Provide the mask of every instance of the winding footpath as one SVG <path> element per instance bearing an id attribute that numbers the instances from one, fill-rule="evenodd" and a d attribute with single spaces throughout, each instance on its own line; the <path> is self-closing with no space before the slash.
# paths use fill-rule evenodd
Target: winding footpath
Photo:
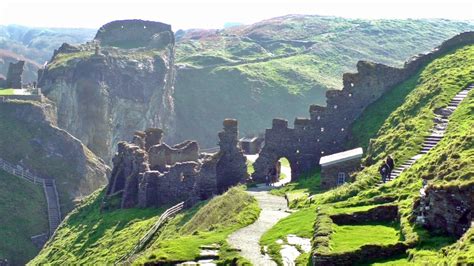
<path id="1" fill-rule="evenodd" d="M 257 187 L 248 189 L 247 193 L 255 197 L 261 209 L 260 217 L 254 223 L 235 232 L 229 236 L 228 241 L 232 247 L 240 250 L 240 255 L 249 260 L 254 265 L 277 265 L 268 255 L 262 255 L 259 243 L 261 236 L 283 218 L 289 215 L 287 211 L 287 201 L 282 197 L 271 195 L 268 193 L 269 187 L 262 185 L 258 185 Z"/>
<path id="2" fill-rule="evenodd" d="M 282 167 L 281 171 L 286 175 L 285 179 L 281 180 L 272 187 L 261 184 L 247 190 L 247 193 L 255 197 L 261 209 L 260 217 L 252 224 L 246 227 L 240 229 L 229 236 L 227 240 L 232 247 L 240 250 L 240 255 L 248 260 L 254 265 L 277 265 L 267 254 L 262 254 L 259 242 L 262 235 L 276 224 L 281 219 L 289 215 L 286 200 L 282 197 L 272 195 L 268 193 L 270 189 L 283 185 L 291 181 L 291 169 L 288 167 Z M 248 160 L 253 163 L 256 160 L 257 156 L 247 156 Z"/>

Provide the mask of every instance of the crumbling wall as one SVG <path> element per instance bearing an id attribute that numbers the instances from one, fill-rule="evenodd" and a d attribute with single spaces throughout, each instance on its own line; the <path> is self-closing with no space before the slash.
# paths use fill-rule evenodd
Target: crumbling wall
<path id="1" fill-rule="evenodd" d="M 152 146 L 149 150 L 149 157 L 150 167 L 154 169 L 165 169 L 168 165 L 172 166 L 180 162 L 186 162 L 190 161 L 197 162 L 199 157 L 199 147 L 197 142 L 189 140 L 171 147 L 164 143 L 159 145 Z"/>
<path id="2" fill-rule="evenodd" d="M 281 119 L 273 119 L 272 128 L 265 131 L 265 145 L 254 165 L 255 171 L 252 177 L 258 181 L 263 181 L 270 168 L 274 166 L 277 160 L 282 157 L 288 158 L 292 171 L 292 180 L 296 179 L 302 174 L 318 166 L 319 158 L 325 155 L 343 151 L 350 136 L 350 125 L 361 115 L 365 108 L 378 99 L 388 91 L 413 75 L 423 66 L 433 59 L 450 50 L 463 45 L 474 43 L 474 31 L 460 34 L 445 42 L 430 53 L 417 56 L 406 62 L 403 68 L 396 68 L 371 62 L 361 61 L 357 62 L 357 73 L 344 73 L 343 78 L 343 90 L 330 90 L 326 92 L 326 106 L 313 105 L 309 107 L 310 118 L 296 118 L 294 122 L 294 128 L 288 128 L 288 121 Z"/>
<path id="3" fill-rule="evenodd" d="M 237 144 L 238 137 L 237 120 L 228 119 L 224 121 L 224 131 L 219 133 L 220 141 L 220 150 L 217 154 L 211 155 L 199 154 L 199 147 L 196 141 L 186 141 L 171 147 L 161 142 L 164 132 L 160 129 L 149 129 L 135 132 L 132 142 L 120 142 L 116 154 L 113 159 L 113 169 L 107 190 L 105 201 L 112 197 L 120 197 L 120 208 L 143 207 L 157 207 L 184 201 L 191 203 L 201 199 L 208 199 L 213 195 L 224 191 L 229 187 L 235 185 L 248 177 L 245 157 Z"/>
<path id="4" fill-rule="evenodd" d="M 443 188 L 429 187 L 426 190 L 426 204 L 427 208 L 425 212 L 426 226 L 431 229 L 439 230 L 446 233 L 459 237 L 465 233 L 470 228 L 472 220 L 474 219 L 474 185 L 472 185 L 461 187 L 455 186 Z"/>
<path id="5" fill-rule="evenodd" d="M 225 191 L 230 187 L 245 181 L 248 177 L 246 158 L 238 144 L 238 122 L 234 119 L 225 119 L 223 123 L 224 129 L 218 134 L 220 151 L 217 155 L 218 157 L 216 168 L 217 189 L 220 194 Z"/>
<path id="6" fill-rule="evenodd" d="M 24 69 L 25 61 L 20 60 L 16 63 L 10 63 L 9 66 L 7 75 L 5 83 L 5 87 L 8 88 L 21 89 L 22 87 L 22 76 Z"/>

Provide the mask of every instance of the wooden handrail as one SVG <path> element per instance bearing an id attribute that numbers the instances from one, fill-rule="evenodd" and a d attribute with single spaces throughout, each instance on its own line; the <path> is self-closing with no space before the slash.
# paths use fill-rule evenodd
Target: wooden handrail
<path id="1" fill-rule="evenodd" d="M 144 248 L 146 245 L 152 238 L 163 224 L 170 218 L 175 215 L 179 212 L 184 208 L 184 202 L 181 202 L 171 207 L 161 214 L 159 218 L 155 223 L 145 234 L 134 247 L 131 251 L 120 258 L 114 264 L 122 264 L 126 262 L 130 262 L 130 258 Z"/>

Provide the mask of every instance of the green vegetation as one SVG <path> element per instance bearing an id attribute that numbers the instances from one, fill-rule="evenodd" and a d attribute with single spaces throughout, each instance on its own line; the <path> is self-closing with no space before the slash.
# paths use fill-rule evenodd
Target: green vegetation
<path id="1" fill-rule="evenodd" d="M 58 229 L 53 240 L 49 242 L 36 258 L 30 262 L 31 265 L 46 264 L 113 264 L 117 259 L 126 254 L 137 244 L 139 240 L 155 222 L 164 209 L 156 209 L 152 208 L 142 209 L 135 208 L 131 209 L 120 209 L 112 211 L 105 211 L 101 212 L 101 204 L 104 193 L 104 190 L 96 192 L 87 198 L 81 206 L 70 213 L 66 219 Z"/>
<path id="2" fill-rule="evenodd" d="M 47 263 L 56 264 L 111 264 L 115 262 L 121 257 L 131 251 L 141 238 L 157 220 L 165 208 L 127 209 L 118 209 L 110 211 L 101 211 L 101 203 L 104 194 L 104 190 L 96 192 L 85 200 L 81 206 L 70 213 L 58 230 L 55 237 L 30 264 L 34 265 Z M 185 210 L 169 221 L 159 232 L 144 251 L 135 257 L 137 263 L 164 261 L 170 262 L 184 260 L 193 260 L 199 257 L 199 247 L 203 245 L 217 244 L 221 245 L 220 252 L 222 262 L 229 261 L 235 258 L 241 263 L 246 263 L 226 242 L 227 236 L 234 231 L 254 222 L 258 217 L 260 210 L 255 199 L 246 193 L 241 186 L 231 189 L 223 195 L 218 196 L 207 202 L 202 202 L 192 208 Z"/>
<path id="3" fill-rule="evenodd" d="M 5 258 L 13 265 L 19 265 L 24 264 L 35 256 L 39 250 L 35 247 L 30 238 L 32 236 L 49 232 L 47 216 L 46 203 L 43 192 L 43 188 L 39 185 L 36 185 L 0 170 L 0 209 L 1 224 L 0 229 L 0 258 Z"/>
<path id="4" fill-rule="evenodd" d="M 270 190 L 270 194 L 281 196 L 286 196 L 290 203 L 290 207 L 297 207 L 300 203 L 305 201 L 308 197 L 308 196 L 316 194 L 321 192 L 320 185 L 320 172 L 321 171 L 317 170 L 313 173 L 308 174 L 300 177 L 297 181 L 289 183 L 282 187 Z"/>
<path id="5" fill-rule="evenodd" d="M 54 59 L 51 64 L 48 64 L 48 70 L 51 70 L 62 67 L 67 67 L 70 63 L 74 62 L 78 62 L 82 59 L 84 59 L 93 56 L 95 51 L 89 50 L 86 51 L 82 51 L 74 53 L 61 53 L 57 55 Z"/>
<path id="6" fill-rule="evenodd" d="M 10 88 L 6 88 L 8 89 L 0 89 L 0 96 L 4 96 L 13 95 L 14 93 L 14 89 Z"/>
<path id="7" fill-rule="evenodd" d="M 370 244 L 377 245 L 385 245 L 396 244 L 400 239 L 400 229 L 398 225 L 393 223 L 391 224 L 380 224 L 346 225 L 333 225 L 333 232 L 331 236 L 330 248 L 335 252 L 339 253 L 354 250 L 364 245 Z"/>
<path id="8" fill-rule="evenodd" d="M 270 255 L 277 263 L 282 264 L 282 261 L 280 253 L 281 245 L 275 242 L 280 239 L 285 243 L 287 242 L 287 237 L 290 233 L 304 238 L 312 238 L 313 232 L 313 225 L 315 213 L 315 207 L 312 207 L 300 210 L 299 210 L 293 213 L 287 217 L 281 220 L 274 226 L 263 235 L 260 240 L 260 246 L 268 246 L 268 251 Z"/>
<path id="9" fill-rule="evenodd" d="M 238 258 L 237 252 L 232 252 L 226 242 L 227 236 L 238 229 L 246 226 L 252 223 L 258 218 L 260 211 L 257 201 L 251 196 L 244 191 L 243 187 L 234 187 L 224 194 L 214 198 L 207 203 L 202 203 L 187 211 L 177 216 L 167 224 L 159 236 L 149 248 L 140 256 L 136 262 L 140 264 L 144 263 L 194 260 L 199 257 L 200 246 L 205 245 L 217 244 L 221 245 L 221 261 L 230 260 L 235 257 Z"/>

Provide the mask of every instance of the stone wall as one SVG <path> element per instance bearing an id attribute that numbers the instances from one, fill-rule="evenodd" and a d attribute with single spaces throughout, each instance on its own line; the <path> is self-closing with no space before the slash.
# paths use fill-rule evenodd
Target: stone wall
<path id="1" fill-rule="evenodd" d="M 354 212 L 349 214 L 343 214 L 331 215 L 330 217 L 333 222 L 339 225 L 356 224 L 360 223 L 375 222 L 381 222 L 386 221 L 390 222 L 398 219 L 398 205 L 383 205 L 385 206 L 380 206 L 370 209 L 367 211 Z"/>
<path id="2" fill-rule="evenodd" d="M 163 132 L 159 129 L 148 129 L 143 132 L 139 131 L 135 133 L 132 142 L 120 142 L 116 154 L 113 159 L 113 168 L 106 194 L 105 203 L 110 197 L 120 196 L 120 208 L 143 207 L 158 207 L 183 201 L 189 204 L 198 200 L 209 198 L 213 195 L 224 191 L 229 187 L 237 184 L 248 177 L 245 157 L 237 145 L 238 133 L 236 120 L 229 119 L 224 121 L 224 131 L 219 133 L 220 141 L 220 151 L 213 155 L 199 154 L 199 148 L 196 141 L 186 141 L 171 147 L 162 142 Z"/>
<path id="3" fill-rule="evenodd" d="M 439 230 L 446 233 L 459 237 L 469 229 L 474 218 L 474 185 L 472 185 L 461 187 L 455 186 L 443 188 L 439 188 L 430 186 L 426 189 L 426 204 L 428 208 L 425 212 L 426 226 L 431 229 Z"/>
<path id="4" fill-rule="evenodd" d="M 349 160 L 342 162 L 329 165 L 321 168 L 321 189 L 329 189 L 338 186 L 338 174 L 342 172 L 345 174 L 345 182 L 354 182 L 354 177 L 353 173 L 360 169 L 361 159 L 357 158 L 355 159 Z"/>
<path id="5" fill-rule="evenodd" d="M 5 87 L 8 88 L 21 89 L 22 87 L 22 76 L 24 68 L 25 63 L 26 62 L 21 60 L 16 63 L 10 63 L 9 66 L 7 75 L 5 83 Z"/>
<path id="6" fill-rule="evenodd" d="M 216 180 L 219 193 L 226 191 L 229 187 L 233 186 L 240 182 L 245 182 L 248 177 L 246 158 L 238 144 L 238 122 L 234 119 L 227 119 L 223 121 L 224 130 L 218 133 L 220 150 L 218 154 L 219 158 L 217 162 L 216 169 L 217 180 Z"/>
<path id="7" fill-rule="evenodd" d="M 417 72 L 420 68 L 433 59 L 450 50 L 463 45 L 474 43 L 474 31 L 460 34 L 445 42 L 430 53 L 417 56 L 406 62 L 403 68 L 396 68 L 371 62 L 361 61 L 357 62 L 357 73 L 344 73 L 342 90 L 330 90 L 326 92 L 326 106 L 313 105 L 309 107 L 310 118 L 296 118 L 294 122 L 294 128 L 288 128 L 288 121 L 281 119 L 273 119 L 272 128 L 265 131 L 265 144 L 254 166 L 255 170 L 253 178 L 258 181 L 263 181 L 267 172 L 280 157 L 288 157 L 292 170 L 292 179 L 296 179 L 303 173 L 309 171 L 317 166 L 321 156 L 338 152 L 345 150 L 347 141 L 350 137 L 350 126 L 362 113 L 366 107 L 378 99 L 384 94 Z"/>

